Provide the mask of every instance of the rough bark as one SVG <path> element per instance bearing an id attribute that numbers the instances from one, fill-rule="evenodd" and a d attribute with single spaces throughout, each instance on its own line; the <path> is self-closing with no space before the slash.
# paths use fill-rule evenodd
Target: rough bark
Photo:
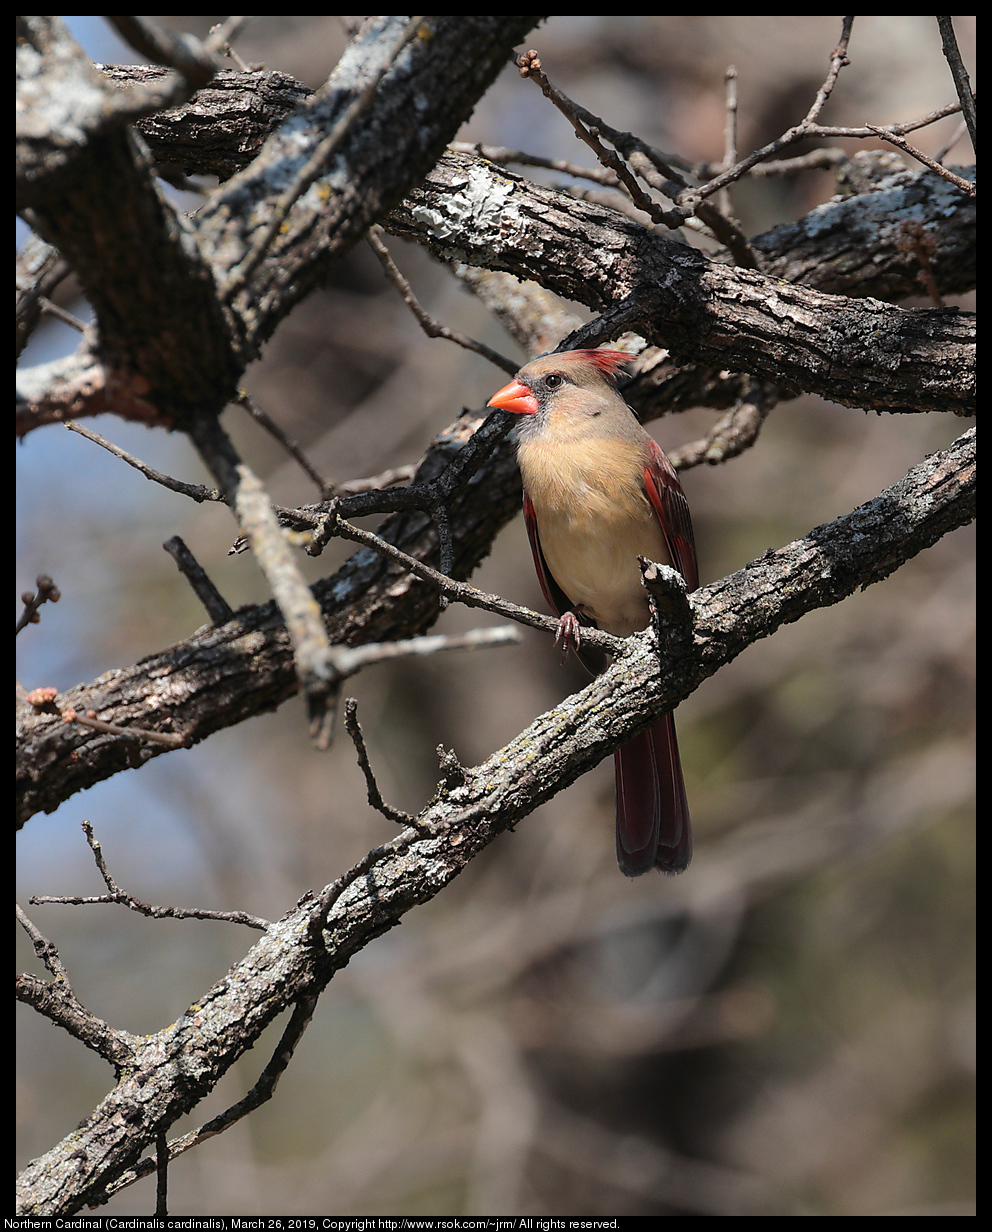
<path id="1" fill-rule="evenodd" d="M 611 324 L 637 330 L 680 362 L 691 360 L 765 378 L 787 389 L 801 389 L 847 405 L 890 411 L 951 410 L 961 415 L 973 414 L 975 403 L 975 330 L 972 316 L 955 308 L 906 311 L 873 299 L 850 300 L 711 261 L 695 250 L 653 232 L 608 208 L 566 197 L 474 157 L 448 151 L 426 179 L 387 219 L 388 230 L 423 244 L 444 259 L 501 270 L 536 281 L 563 297 L 616 317 Z"/>
<path id="2" fill-rule="evenodd" d="M 241 609 L 230 622 L 218 628 L 204 627 L 187 639 L 129 667 L 110 671 L 59 696 L 58 709 L 95 710 L 101 720 L 182 735 L 193 744 L 215 731 L 278 706 L 297 692 L 292 650 L 279 609 L 271 602 Z M 166 751 L 163 746 L 95 732 L 64 722 L 57 715 L 35 711 L 24 702 L 19 706 L 18 763 L 19 826 L 37 811 L 51 811 L 76 791 Z M 429 628 L 439 612 L 437 592 L 369 550 L 361 550 L 333 575 L 313 586 L 332 642 L 354 644 L 413 636 Z M 455 549 L 455 577 L 466 578 L 489 552 L 496 533 L 520 510 L 520 483 L 512 445 L 504 442 L 450 509 Z M 389 518 L 379 533 L 407 553 L 437 565 L 437 530 L 426 514 L 410 513 Z M 434 479 L 468 441 L 482 420 L 464 415 L 436 441 L 414 480 Z"/>
<path id="3" fill-rule="evenodd" d="M 408 910 L 433 898 L 491 841 L 597 763 L 637 728 L 650 724 L 751 643 L 809 611 L 838 602 L 858 588 L 882 579 L 906 560 L 973 516 L 975 480 L 973 428 L 946 450 L 934 454 L 870 502 L 692 595 L 693 626 L 690 652 L 672 657 L 654 629 L 633 637 L 605 674 L 536 721 L 482 764 L 443 784 L 413 829 L 373 852 L 347 876 L 291 911 L 224 977 L 167 1029 L 133 1042 L 133 1056 L 117 1086 L 71 1135 L 26 1168 L 19 1180 L 17 1212 L 21 1214 L 72 1214 L 99 1197 L 182 1114 L 190 1111 L 277 1015 L 304 997 L 313 997 L 367 942 L 396 925 Z"/>
<path id="4" fill-rule="evenodd" d="M 145 142 L 122 124 L 128 92 L 117 89 L 87 61 L 58 19 L 31 18 L 19 49 L 19 208 L 29 210 L 32 227 L 60 250 L 79 276 L 95 309 L 99 336 L 92 346 L 99 360 L 126 377 L 129 394 L 145 400 L 140 418 L 183 427 L 198 415 L 219 413 L 235 392 L 237 379 L 279 322 L 326 274 L 328 268 L 428 170 L 537 17 L 427 17 L 418 31 L 403 17 L 374 17 L 366 22 L 325 84 L 269 136 L 249 168 L 223 186 L 191 227 L 176 215 L 153 183 Z M 29 403 L 21 407 L 21 431 L 56 417 Z"/>

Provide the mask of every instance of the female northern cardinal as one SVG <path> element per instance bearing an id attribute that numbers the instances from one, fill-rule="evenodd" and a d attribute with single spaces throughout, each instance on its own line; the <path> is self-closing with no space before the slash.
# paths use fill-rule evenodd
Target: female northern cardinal
<path id="1" fill-rule="evenodd" d="M 689 509 L 677 475 L 660 447 L 643 429 L 615 387 L 615 377 L 628 356 L 612 350 L 579 350 L 554 354 L 529 362 L 488 404 L 524 416 L 518 428 L 517 454 L 524 486 L 524 515 L 538 576 L 545 599 L 560 618 L 559 635 L 594 673 L 602 668 L 602 659 L 580 649 L 580 625 L 594 625 L 622 638 L 648 626 L 650 607 L 641 580 L 638 555 L 677 568 L 691 592 L 699 582 Z M 692 854 L 691 828 L 673 716 L 669 714 L 616 751 L 617 855 L 621 872 L 634 877 L 655 866 L 674 874 L 687 868 Z"/>

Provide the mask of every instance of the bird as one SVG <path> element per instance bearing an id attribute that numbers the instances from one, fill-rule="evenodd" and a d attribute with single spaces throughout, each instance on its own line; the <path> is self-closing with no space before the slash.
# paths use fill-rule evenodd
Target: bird
<path id="1" fill-rule="evenodd" d="M 617 380 L 630 356 L 621 351 L 600 348 L 558 352 L 529 361 L 487 404 L 521 417 L 516 432 L 517 457 L 523 483 L 525 521 L 538 578 L 546 602 L 559 618 L 559 640 L 575 651 L 593 675 L 605 669 L 606 657 L 581 646 L 581 627 L 596 627 L 623 638 L 649 625 L 651 613 L 639 566 L 639 555 L 679 570 L 690 592 L 698 586 L 698 567 L 689 507 L 677 474 L 660 446 L 643 428 L 617 388 Z M 668 714 L 615 751 L 616 849 L 620 871 L 631 878 L 656 867 L 669 874 L 684 871 L 692 856 L 692 832 L 673 714 Z"/>

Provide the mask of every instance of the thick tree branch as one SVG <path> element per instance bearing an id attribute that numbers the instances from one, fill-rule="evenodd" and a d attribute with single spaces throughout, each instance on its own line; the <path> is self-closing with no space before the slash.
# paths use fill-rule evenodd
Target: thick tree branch
<path id="1" fill-rule="evenodd" d="M 898 243 L 898 227 L 903 219 L 913 218 L 927 228 L 935 240 L 934 268 L 940 292 L 946 296 L 974 289 L 976 276 L 976 205 L 939 177 L 925 171 L 906 169 L 891 155 L 887 165 L 879 151 L 860 151 L 849 160 L 838 151 L 814 151 L 817 157 L 831 153 L 830 166 L 842 159 L 845 181 L 858 180 L 859 188 L 816 208 L 802 219 L 750 239 L 751 245 L 761 252 L 768 275 L 836 294 L 893 300 L 918 295 L 917 266 Z M 270 131 L 311 92 L 286 74 L 271 72 L 240 73 L 223 70 L 186 105 L 148 117 L 137 124 L 163 174 L 173 169 L 228 178 L 253 158 Z M 102 72 L 118 85 L 140 83 L 167 71 L 150 65 L 100 66 Z M 458 146 L 459 153 L 470 153 L 467 147 Z M 544 166 L 549 160 L 533 159 Z"/>
<path id="2" fill-rule="evenodd" d="M 768 275 L 838 295 L 869 296 L 893 302 L 921 295 L 918 261 L 902 242 L 906 223 L 921 226 L 935 243 L 931 260 L 937 287 L 942 295 L 964 294 L 977 286 L 977 208 L 974 200 L 964 196 L 940 176 L 887 164 L 877 150 L 855 154 L 844 182 L 857 177 L 859 192 L 845 191 L 793 223 L 782 225 L 754 238 L 751 245 L 760 252 Z M 975 168 L 958 168 L 974 180 Z"/>
<path id="3" fill-rule="evenodd" d="M 69 265 L 57 250 L 36 237 L 32 237 L 18 254 L 15 272 L 15 355 L 19 357 L 41 316 L 42 300 L 50 295 L 70 271 Z"/>
<path id="4" fill-rule="evenodd" d="M 198 91 L 186 105 L 161 111 L 140 120 L 137 126 L 155 158 L 157 171 L 167 178 L 176 174 L 214 176 L 225 182 L 255 159 L 269 133 L 310 97 L 314 91 L 287 74 L 275 71 L 241 72 L 227 69 L 218 71 L 209 85 Z M 99 65 L 94 66 L 113 84 L 123 89 L 143 86 L 167 76 L 169 70 L 153 65 Z"/>
<path id="5" fill-rule="evenodd" d="M 59 705 L 85 714 L 90 710 L 121 725 L 185 735 L 193 742 L 286 701 L 296 692 L 291 646 L 277 606 L 271 603 L 241 609 L 229 623 L 205 631 L 127 668 L 105 673 L 96 681 L 60 693 Z M 438 591 L 368 550 L 360 551 L 333 575 L 313 587 L 332 643 L 354 645 L 408 638 L 427 631 L 438 615 Z M 71 794 L 164 750 L 160 747 L 86 730 L 24 704 L 18 709 L 21 822 L 39 810 L 50 811 Z M 452 577 L 467 578 L 489 551 L 495 534 L 520 510 L 520 481 L 512 445 L 504 439 L 476 474 L 476 482 L 460 491 L 450 505 L 455 561 Z M 427 514 L 413 509 L 390 517 L 378 533 L 404 551 L 437 567 L 437 534 Z M 437 439 L 418 470 L 416 482 L 433 482 L 471 446 L 482 419 L 463 415 Z"/>
<path id="6" fill-rule="evenodd" d="M 537 17 L 442 16 L 425 18 L 408 29 L 409 18 L 370 17 L 325 84 L 270 136 L 249 168 L 216 192 L 193 226 L 180 220 L 155 187 L 144 143 L 120 124 L 127 96 L 94 70 L 57 20 L 31 19 L 18 61 L 24 113 L 19 148 L 23 180 L 19 208 L 29 208 L 32 226 L 61 251 L 80 277 L 97 314 L 97 357 L 115 372 L 130 374 L 159 421 L 185 427 L 201 414 L 216 415 L 234 395 L 237 380 L 264 341 L 292 308 L 431 165 L 503 65 L 512 46 L 536 23 Z M 27 413 L 27 425 L 54 417 Z M 274 208 L 281 214 L 273 234 Z"/>
<path id="7" fill-rule="evenodd" d="M 101 718 L 177 733 L 193 744 L 215 731 L 280 703 L 295 693 L 296 683 L 288 638 L 274 604 L 244 610 L 224 626 L 201 631 L 176 646 L 60 695 L 60 707 L 96 711 Z M 18 734 L 18 825 L 37 811 L 51 811 L 71 794 L 133 764 L 134 757 L 147 760 L 166 751 L 164 747 L 90 731 L 22 704 Z M 389 640 L 418 633 L 432 624 L 437 612 L 437 591 L 369 551 L 358 552 L 334 577 L 314 586 L 333 643 Z M 927 496 L 932 516 L 920 524 L 941 528 L 929 542 L 973 517 L 974 433 L 967 433 L 946 456 L 936 455 L 926 464 L 953 476 Z M 473 492 L 455 505 L 457 575 L 463 576 L 488 548 L 494 518 L 490 509 L 480 511 Z M 519 480 L 511 448 L 504 444 L 486 466 L 484 481 L 500 496 L 501 518 L 505 521 L 518 509 Z M 384 538 L 413 548 L 411 555 L 430 558 L 431 536 L 419 538 L 428 522 L 423 514 L 395 515 L 383 529 Z M 787 617 L 775 618 L 762 596 L 751 618 L 770 632 Z M 744 571 L 732 578 L 753 578 L 761 596 L 768 585 L 765 573 Z M 877 578 L 865 565 L 845 593 Z M 904 559 L 925 547 L 914 529 Z M 823 588 L 837 583 L 833 573 L 816 583 Z M 823 532 L 841 532 L 847 524 L 840 521 Z M 743 597 L 733 615 L 747 608 Z"/>
<path id="8" fill-rule="evenodd" d="M 881 578 L 952 529 L 972 519 L 974 507 L 974 429 L 945 450 L 930 456 L 898 483 L 850 513 L 693 594 L 693 652 L 673 663 L 653 630 L 632 637 L 607 673 L 545 715 L 484 763 L 442 786 L 413 829 L 371 852 L 353 870 L 273 926 L 251 952 L 171 1026 L 137 1042 L 133 1062 L 117 1086 L 71 1136 L 23 1170 L 17 1207 L 19 1214 L 73 1213 L 95 1198 L 181 1115 L 193 1108 L 281 1011 L 320 993 L 334 973 L 373 938 L 393 927 L 412 906 L 429 901 L 496 837 L 594 765 L 638 729 L 647 726 L 755 640 L 818 607 L 830 605 Z"/>
<path id="9" fill-rule="evenodd" d="M 878 152 L 862 152 L 851 161 L 849 180 L 869 189 L 820 206 L 803 219 L 752 239 L 772 277 L 835 293 L 894 300 L 919 293 L 919 262 L 901 241 L 904 221 L 924 227 L 935 244 L 931 264 L 937 290 L 944 295 L 970 290 L 975 284 L 975 206 L 934 175 L 882 167 Z M 264 139 L 308 93 L 306 88 L 281 74 L 223 72 L 187 105 L 143 119 L 139 125 L 166 176 L 176 169 L 228 175 L 256 154 Z M 87 359 L 85 350 L 48 370 L 21 374 L 18 406 L 18 432 L 51 421 L 114 409 L 131 418 L 153 419 L 157 413 L 141 378 L 103 372 L 97 356 Z M 688 405 L 732 406 L 742 396 L 741 378 L 723 376 L 727 365 L 668 364 L 653 369 L 654 394 L 641 403 L 648 415 Z M 104 80 L 140 84 L 166 72 L 151 66 L 103 66 Z M 542 340 L 535 350 L 549 349 L 568 329 Z M 507 277 L 481 270 L 465 274 L 478 279 Z"/>
<path id="10" fill-rule="evenodd" d="M 950 410 L 969 415 L 975 408 L 974 323 L 970 314 L 937 309 L 906 312 L 875 300 L 853 301 L 709 261 L 697 251 L 649 231 L 614 211 L 546 189 L 470 156 L 447 152 L 427 178 L 385 221 L 386 229 L 419 242 L 443 259 L 496 268 L 537 282 L 560 295 L 603 313 L 624 304 L 626 328 L 635 328 L 683 362 L 691 360 L 755 375 L 847 405 L 890 411 Z"/>
<path id="11" fill-rule="evenodd" d="M 345 52 L 325 86 L 267 141 L 249 168 L 220 189 L 199 217 L 200 247 L 217 270 L 236 276 L 230 285 L 245 361 L 254 357 L 258 347 L 296 303 L 324 278 L 329 264 L 349 249 L 434 163 L 447 142 L 506 63 L 507 52 L 537 23 L 537 17 L 458 16 L 426 17 L 418 28 L 408 32 L 403 17 L 370 17 Z M 307 168 L 310 181 L 262 252 L 256 248 L 271 218 L 272 203 L 284 192 L 287 182 Z M 383 72 L 379 90 L 331 147 L 323 145 L 370 79 Z M 236 275 L 245 262 L 256 263 L 247 285 Z"/>
<path id="12" fill-rule="evenodd" d="M 97 315 L 99 338 L 94 351 L 110 373 L 105 390 L 125 386 L 148 404 L 141 418 L 166 423 L 184 423 L 200 408 L 219 410 L 232 395 L 241 369 L 232 345 L 232 323 L 218 299 L 214 278 L 189 228 L 163 198 L 154 181 L 147 152 L 141 139 L 120 124 L 123 95 L 95 70 L 57 19 L 31 18 L 31 41 L 19 46 L 19 84 L 23 98 L 23 139 L 18 152 L 23 181 L 17 205 L 29 208 L 31 226 L 62 253 L 80 279 Z"/>

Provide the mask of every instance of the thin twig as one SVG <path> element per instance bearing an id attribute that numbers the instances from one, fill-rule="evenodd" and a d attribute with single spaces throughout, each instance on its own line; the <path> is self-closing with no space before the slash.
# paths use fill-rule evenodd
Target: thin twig
<path id="1" fill-rule="evenodd" d="M 35 624 L 40 623 L 41 618 L 38 609 L 46 602 L 57 603 L 61 597 L 61 592 L 52 579 L 48 575 L 41 574 L 36 577 L 36 592 L 24 591 L 21 596 L 24 608 L 15 625 L 15 636 L 30 623 Z"/>
<path id="2" fill-rule="evenodd" d="M 238 53 L 230 41 L 225 41 L 218 50 L 233 61 L 237 69 L 242 72 L 251 72 L 251 68 Z M 223 33 L 228 40 L 234 37 L 238 31 L 231 32 L 224 24 L 216 24 L 208 31 L 209 37 L 218 36 Z"/>
<path id="3" fill-rule="evenodd" d="M 588 166 L 567 160 L 546 157 L 504 147 L 465 142 L 452 142 L 448 148 L 455 152 L 474 154 L 498 165 L 516 164 L 546 168 L 581 179 L 586 179 L 608 188 L 619 188 L 619 179 L 609 168 Z M 756 164 L 744 174 L 757 177 L 799 173 L 811 169 L 831 169 L 848 161 L 850 156 L 841 148 L 821 147 L 794 158 Z M 665 167 L 668 178 L 676 185 L 675 174 L 680 175 L 682 187 L 687 184 L 682 171 L 705 181 L 726 170 L 722 163 L 691 163 L 677 155 L 658 151 L 629 134 L 632 140 L 639 143 L 644 154 L 650 149 L 653 157 L 648 157 L 654 167 Z M 608 126 L 603 123 L 602 132 L 613 142 Z M 640 175 L 641 169 L 632 161 L 632 167 Z"/>
<path id="4" fill-rule="evenodd" d="M 169 1163 L 180 1155 L 228 1129 L 244 1117 L 272 1098 L 281 1077 L 287 1068 L 310 1022 L 318 1000 L 317 996 L 303 996 L 296 1004 L 289 1021 L 267 1065 L 250 1091 L 239 1101 L 199 1128 L 171 1141 L 168 1145 L 168 1157 Z M 102 1194 L 93 1196 L 92 1205 L 99 1205 L 109 1200 L 112 1196 L 156 1170 L 156 1158 L 148 1157 L 117 1179 Z"/>
<path id="5" fill-rule="evenodd" d="M 40 296 L 37 302 L 44 311 L 60 320 L 80 333 L 85 333 L 87 326 L 84 321 L 45 296 Z"/>
<path id="6" fill-rule="evenodd" d="M 404 552 L 373 533 L 359 528 L 337 516 L 333 524 L 332 533 L 363 545 L 401 564 L 416 576 L 434 586 L 451 600 L 492 612 L 533 628 L 558 634 L 558 620 L 512 603 L 497 595 L 484 592 L 467 583 L 454 580 Z M 583 629 L 583 640 L 599 649 L 612 652 L 616 650 L 618 643 L 612 636 L 599 630 Z"/>
<path id="7" fill-rule="evenodd" d="M 738 120 L 737 71 L 735 66 L 730 65 L 725 72 L 725 116 L 724 139 L 724 155 L 721 166 L 725 170 L 733 166 L 737 159 L 737 124 Z M 729 217 L 732 213 L 731 198 L 730 199 L 729 187 L 721 191 L 720 207 L 722 212 Z"/>
<path id="8" fill-rule="evenodd" d="M 316 545 L 313 534 L 328 511 L 330 505 L 329 501 L 291 508 L 272 504 L 281 525 L 289 531 L 306 538 L 303 545 L 308 554 L 318 556 L 325 545 L 326 541 Z M 419 467 L 419 462 L 390 468 L 375 476 L 348 481 L 339 485 L 328 481 L 340 504 L 345 505 L 351 496 L 367 496 L 371 493 L 377 496 L 386 489 L 408 481 L 414 477 Z M 245 536 L 239 536 L 229 550 L 229 554 L 237 554 L 249 550 L 250 544 Z M 412 505 L 404 505 L 403 508 L 423 508 L 425 512 L 429 504 L 425 497 L 423 502 Z"/>
<path id="9" fill-rule="evenodd" d="M 829 139 L 840 138 L 853 138 L 862 139 L 881 135 L 887 140 L 927 126 L 960 111 L 960 104 L 956 102 L 947 104 L 911 121 L 885 126 L 868 125 L 857 127 L 810 125 L 803 123 L 792 128 L 778 138 L 750 154 L 727 172 L 715 176 L 699 188 L 687 191 L 684 202 L 689 202 L 692 194 L 707 196 L 719 191 L 730 183 L 746 174 L 752 173 L 752 169 L 789 145 L 807 138 Z M 776 174 L 781 173 L 781 167 L 794 160 L 786 160 L 780 165 L 774 165 Z M 814 158 L 812 154 L 803 158 Z M 761 174 L 755 169 L 753 174 Z"/>
<path id="10" fill-rule="evenodd" d="M 853 16 L 843 16 L 841 37 L 831 56 L 831 61 L 827 76 L 819 90 L 809 111 L 803 122 L 805 125 L 814 123 L 831 95 L 841 70 L 850 63 L 847 54 L 854 20 Z"/>
<path id="11" fill-rule="evenodd" d="M 239 390 L 233 401 L 247 411 L 252 418 L 280 443 L 287 452 L 292 456 L 320 490 L 322 498 L 329 499 L 334 493 L 334 485 L 319 474 L 298 443 L 262 409 L 256 406 L 246 391 Z"/>
<path id="12" fill-rule="evenodd" d="M 53 982 L 48 982 L 28 973 L 22 973 L 15 979 L 15 995 L 18 1000 L 30 1006 L 69 1033 L 118 1069 L 132 1059 L 134 1054 L 134 1038 L 127 1032 L 114 1029 L 80 1003 L 70 984 L 67 971 L 56 948 L 15 902 L 16 918 L 30 939 L 35 952 L 53 976 Z"/>
<path id="13" fill-rule="evenodd" d="M 936 161 L 942 164 L 950 151 L 967 132 L 967 126 L 966 122 L 963 118 L 955 127 L 950 137 L 938 151 L 934 156 Z"/>
<path id="14" fill-rule="evenodd" d="M 190 436 L 208 467 L 217 479 L 237 517 L 242 534 L 248 539 L 256 559 L 271 589 L 285 621 L 293 648 L 297 679 L 307 704 L 311 736 L 317 749 L 324 750 L 330 745 L 334 715 L 329 703 L 332 688 L 330 668 L 331 648 L 318 604 L 296 561 L 270 500 L 258 478 L 241 460 L 228 436 L 215 417 L 203 417 L 193 425 Z"/>
<path id="15" fill-rule="evenodd" d="M 632 134 L 617 130 L 566 96 L 551 83 L 543 71 L 540 59 L 535 51 L 530 50 L 517 59 L 520 76 L 533 78 L 545 95 L 571 123 L 577 136 L 592 148 L 603 165 L 613 170 L 637 207 L 645 212 L 656 223 L 673 229 L 684 225 L 688 217 L 695 214 L 730 251 L 739 266 L 759 269 L 761 264 L 740 227 L 711 204 L 694 195 L 690 207 L 667 211 L 645 194 L 620 156 L 629 157 L 635 152 L 643 153 L 653 165 L 667 177 L 659 183 L 644 175 L 642 168 L 637 168 L 638 174 L 681 205 L 684 192 L 687 182 L 682 174 L 663 161 L 660 156 Z M 611 151 L 601 143 L 602 134 L 617 148 Z"/>
<path id="16" fill-rule="evenodd" d="M 867 128 L 886 141 L 892 144 L 947 180 L 973 199 L 977 196 L 977 187 L 975 183 L 959 176 L 912 144 L 904 137 L 884 127 L 868 124 Z"/>
<path id="17" fill-rule="evenodd" d="M 28 901 L 33 905 L 51 904 L 68 905 L 119 904 L 147 917 L 158 919 L 166 918 L 183 919 L 189 918 L 237 923 L 264 932 L 272 926 L 269 921 L 242 911 L 227 912 L 173 907 L 154 906 L 121 889 L 108 869 L 100 842 L 96 840 L 91 821 L 83 820 L 81 825 L 94 857 L 95 862 L 107 889 L 107 894 L 96 896 L 32 896 Z"/>
<path id="18" fill-rule="evenodd" d="M 497 165 L 513 164 L 540 167 L 582 179 L 586 179 L 614 189 L 619 186 L 619 180 L 615 172 L 605 166 L 593 167 L 573 162 L 569 160 L 536 155 L 506 147 L 486 145 L 482 143 L 453 142 L 448 146 L 452 151 L 477 155 Z"/>
<path id="19" fill-rule="evenodd" d="M 779 160 L 770 160 L 753 165 L 746 174 L 755 178 L 797 174 L 807 170 L 834 170 L 850 162 L 850 155 L 843 149 L 836 147 L 820 147 L 805 154 Z"/>
<path id="20" fill-rule="evenodd" d="M 420 636 L 395 642 L 370 643 L 355 647 L 335 647 L 334 663 L 338 678 L 342 680 L 373 664 L 397 658 L 431 655 L 451 650 L 480 649 L 519 643 L 521 634 L 512 625 L 476 629 L 463 634 L 441 634 Z"/>
<path id="21" fill-rule="evenodd" d="M 716 193 L 737 179 L 758 162 L 763 161 L 786 146 L 813 134 L 816 118 L 829 98 L 841 69 L 849 62 L 846 54 L 854 18 L 846 15 L 843 19 L 841 38 L 832 55 L 827 75 L 804 119 L 777 139 L 752 153 L 732 167 L 693 191 L 701 199 Z"/>
<path id="22" fill-rule="evenodd" d="M 35 953 L 55 979 L 63 984 L 64 988 L 71 993 L 67 970 L 56 947 L 37 927 L 15 902 L 15 912 L 17 920 L 30 939 Z"/>
<path id="23" fill-rule="evenodd" d="M 424 309 L 417 299 L 410 284 L 395 264 L 387 247 L 382 241 L 383 229 L 376 224 L 370 230 L 366 239 L 382 265 L 387 276 L 392 282 L 428 337 L 435 338 L 444 338 L 480 355 L 512 376 L 520 367 L 519 363 L 504 356 L 487 345 L 439 323 Z"/>
<path id="24" fill-rule="evenodd" d="M 977 110 L 968 74 L 961 55 L 950 16 L 937 16 L 936 18 L 941 35 L 943 53 L 950 69 L 974 152 L 977 159 Z"/>
<path id="25" fill-rule="evenodd" d="M 366 780 L 369 805 L 389 820 L 402 825 L 418 828 L 417 819 L 412 815 L 385 802 L 378 787 L 371 766 L 361 727 L 357 718 L 357 699 L 349 698 L 345 700 L 344 725 L 355 746 L 359 765 Z"/>
<path id="26" fill-rule="evenodd" d="M 99 720 L 94 710 L 89 710 L 83 715 L 73 709 L 69 708 L 62 712 L 61 716 L 66 723 L 74 722 L 98 732 L 126 737 L 137 741 L 144 740 L 165 745 L 173 748 L 188 747 L 188 738 L 177 733 L 160 732 L 135 726 L 126 727 L 110 722 Z"/>
<path id="27" fill-rule="evenodd" d="M 233 617 L 234 612 L 203 568 L 196 559 L 180 536 L 176 535 L 163 543 L 163 547 L 174 559 L 180 571 L 187 580 L 206 610 L 212 624 L 221 626 Z"/>
<path id="28" fill-rule="evenodd" d="M 438 527 L 442 571 L 453 572 L 452 540 L 446 538 L 445 515 L 450 502 L 468 482 L 513 425 L 511 414 L 496 409 L 487 416 L 437 478 L 394 490 L 353 491 L 350 495 L 341 495 L 327 505 L 279 511 L 280 520 L 295 530 L 312 532 L 306 550 L 311 556 L 318 556 L 334 533 L 334 518 L 341 515 L 359 517 L 379 513 L 390 513 L 416 510 L 428 514 Z"/>
<path id="29" fill-rule="evenodd" d="M 952 102 L 935 109 L 923 116 L 904 122 L 882 126 L 885 132 L 900 135 L 921 129 L 951 115 L 958 114 L 961 110 L 959 102 Z M 809 127 L 802 135 L 820 138 L 838 137 L 853 138 L 866 138 L 875 134 L 870 126 L 829 126 L 816 124 Z M 791 137 L 788 141 L 793 141 L 798 138 Z M 778 142 L 785 140 L 781 137 Z"/>
<path id="30" fill-rule="evenodd" d="M 335 486 L 336 493 L 342 497 L 350 495 L 384 489 L 399 483 L 406 482 L 413 478 L 416 473 L 418 464 L 410 463 L 387 469 L 377 475 L 361 479 L 351 480 Z"/>
<path id="31" fill-rule="evenodd" d="M 136 469 L 148 479 L 199 503 L 208 502 L 226 503 L 223 493 L 218 488 L 209 488 L 203 485 L 187 483 L 167 475 L 144 463 L 123 449 L 92 430 L 74 421 L 65 421 L 65 427 L 98 445 Z"/>
<path id="32" fill-rule="evenodd" d="M 777 403 L 779 395 L 776 387 L 764 385 L 752 379 L 748 381 L 746 393 L 714 426 L 704 438 L 687 444 L 670 452 L 669 459 L 675 469 L 681 471 L 706 463 L 715 465 L 741 454 L 755 443 L 765 419 Z"/>
<path id="33" fill-rule="evenodd" d="M 941 119 L 961 111 L 960 102 L 956 103 L 949 103 L 933 110 L 922 117 L 902 123 L 885 126 L 887 131 L 903 134 L 923 128 Z M 834 130 L 828 129 L 820 129 L 827 133 L 833 131 L 840 135 L 865 135 L 864 130 L 839 128 Z"/>
<path id="34" fill-rule="evenodd" d="M 633 202 L 656 222 L 671 227 L 679 227 L 683 221 L 682 217 L 664 209 L 644 193 L 618 152 L 609 150 L 599 138 L 602 123 L 588 123 L 594 117 L 582 115 L 579 107 L 552 84 L 543 70 L 541 61 L 536 51 L 532 49 L 521 55 L 516 62 L 521 76 L 535 81 L 545 95 L 571 123 L 576 135 L 592 149 L 602 164 L 612 170 L 629 193 Z"/>

